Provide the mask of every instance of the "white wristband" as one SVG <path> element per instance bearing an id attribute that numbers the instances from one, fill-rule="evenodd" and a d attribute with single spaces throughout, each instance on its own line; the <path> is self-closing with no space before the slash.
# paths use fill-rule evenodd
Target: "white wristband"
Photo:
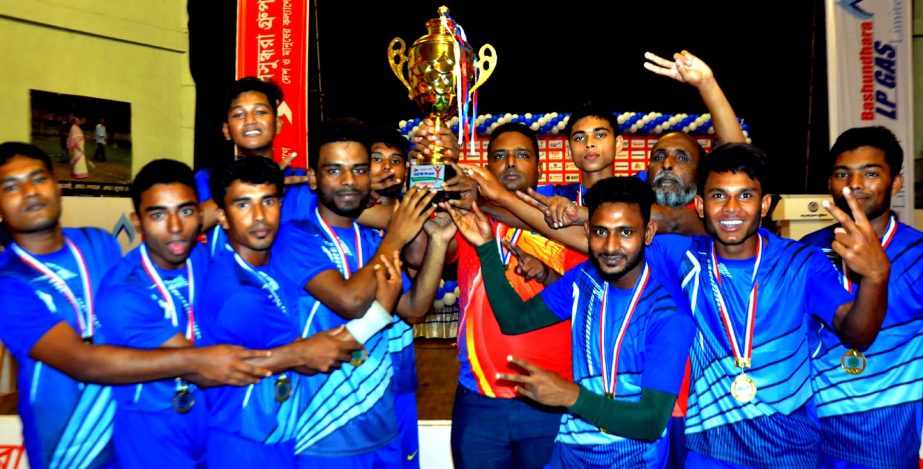
<path id="1" fill-rule="evenodd" d="M 363 317 L 351 320 L 345 326 L 350 333 L 358 342 L 363 344 L 376 333 L 390 324 L 392 320 L 391 314 L 377 301 L 373 301 Z"/>

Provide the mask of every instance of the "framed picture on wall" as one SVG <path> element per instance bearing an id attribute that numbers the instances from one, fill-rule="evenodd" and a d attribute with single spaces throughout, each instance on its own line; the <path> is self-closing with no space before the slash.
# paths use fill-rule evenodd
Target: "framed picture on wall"
<path id="1" fill-rule="evenodd" d="M 85 196 L 127 197 L 132 175 L 131 103 L 31 89 L 31 142 L 46 152 L 52 159 L 55 175 L 62 187 L 62 195 Z"/>

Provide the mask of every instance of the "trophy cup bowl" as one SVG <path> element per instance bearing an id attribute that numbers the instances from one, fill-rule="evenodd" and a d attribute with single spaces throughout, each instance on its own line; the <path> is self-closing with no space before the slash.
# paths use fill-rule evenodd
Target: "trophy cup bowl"
<path id="1" fill-rule="evenodd" d="M 476 66 L 474 52 L 469 44 L 454 34 L 455 25 L 446 6 L 438 8 L 439 16 L 426 22 L 427 34 L 416 40 L 408 53 L 406 43 L 400 38 L 394 38 L 389 45 L 389 61 L 393 72 L 408 90 L 408 98 L 415 102 L 425 117 L 432 120 L 437 131 L 457 113 L 459 99 L 469 101 L 478 87 L 489 77 L 496 65 L 496 51 L 487 43 L 480 49 Z M 454 171 L 449 163 L 455 162 L 446 157 L 446 147 L 435 145 L 431 154 L 418 156 L 417 160 L 411 160 L 408 187 L 420 183 L 431 183 L 441 194 L 436 198 L 440 200 L 457 193 L 441 192 L 443 182 L 454 177 Z M 464 96 L 458 96 L 459 80 L 473 84 Z"/>

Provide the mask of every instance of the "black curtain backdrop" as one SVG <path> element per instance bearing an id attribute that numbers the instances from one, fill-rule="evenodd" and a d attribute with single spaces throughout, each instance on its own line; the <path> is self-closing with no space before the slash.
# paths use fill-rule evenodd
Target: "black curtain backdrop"
<path id="1" fill-rule="evenodd" d="M 753 143 L 765 149 L 772 159 L 776 193 L 825 192 L 826 182 L 825 154 L 828 147 L 825 40 L 822 0 L 769 2 L 571 2 L 540 9 L 535 2 L 470 0 L 448 5 L 454 18 L 464 27 L 474 50 L 489 42 L 497 49 L 498 67 L 479 95 L 479 113 L 567 112 L 586 98 L 603 101 L 614 111 L 703 113 L 705 109 L 694 89 L 642 69 L 644 50 L 666 56 L 685 48 L 708 62 L 739 116 L 748 122 Z M 418 1 L 357 2 L 319 0 L 311 18 L 309 127 L 321 117 L 352 117 L 396 127 L 400 120 L 418 116 L 388 64 L 386 50 L 391 38 L 400 36 L 409 44 L 425 33 L 424 25 L 444 2 Z M 197 167 L 211 166 L 231 159 L 232 150 L 219 133 L 225 106 L 222 90 L 234 76 L 236 0 L 189 0 L 190 67 L 197 86 L 195 161 Z M 321 73 L 316 69 L 318 51 Z"/>

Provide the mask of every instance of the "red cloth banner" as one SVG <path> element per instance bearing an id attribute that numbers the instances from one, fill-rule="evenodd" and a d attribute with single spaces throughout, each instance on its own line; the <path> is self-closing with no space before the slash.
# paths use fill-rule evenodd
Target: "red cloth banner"
<path id="1" fill-rule="evenodd" d="M 277 162 L 287 157 L 293 152 L 298 153 L 290 166 L 303 168 L 307 166 L 307 42 L 309 30 L 307 2 L 300 0 L 238 0 L 237 50 L 236 71 L 237 78 L 252 76 L 273 81 L 281 87 L 284 94 L 284 100 L 278 108 L 278 113 L 282 120 L 282 127 L 274 141 L 274 158 Z"/>

